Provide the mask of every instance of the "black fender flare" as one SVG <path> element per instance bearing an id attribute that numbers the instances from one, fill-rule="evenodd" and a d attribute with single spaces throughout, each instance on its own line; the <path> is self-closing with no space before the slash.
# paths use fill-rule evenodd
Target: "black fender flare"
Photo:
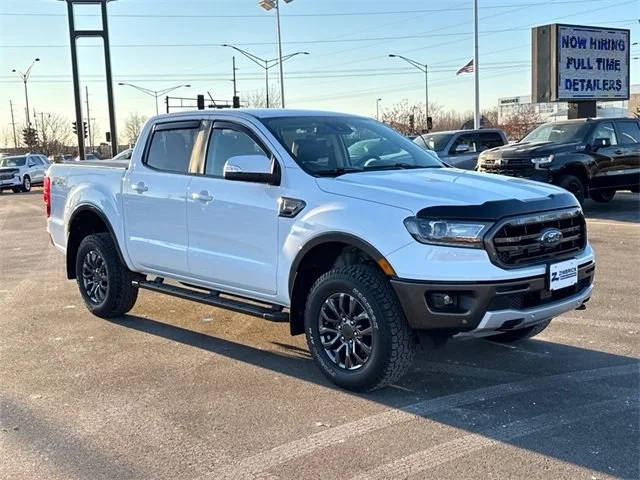
<path id="1" fill-rule="evenodd" d="M 78 215 L 84 212 L 90 212 L 98 217 L 105 225 L 109 234 L 112 238 L 119 258 L 123 265 L 127 265 L 117 240 L 117 237 L 111 223 L 103 212 L 92 204 L 79 204 L 69 218 L 68 224 L 69 228 L 67 234 L 67 251 L 66 255 L 67 259 L 67 278 L 75 278 L 75 271 L 71 271 L 75 269 L 75 263 L 70 261 L 68 249 L 69 245 L 69 238 L 72 232 L 71 227 Z"/>
<path id="2" fill-rule="evenodd" d="M 307 253 L 315 247 L 327 243 L 340 242 L 360 249 L 363 251 L 377 262 L 385 258 L 375 247 L 366 241 L 352 234 L 341 232 L 325 232 L 311 239 L 306 243 L 302 247 L 296 255 L 291 265 L 289 275 L 288 286 L 288 290 L 290 297 L 290 301 L 299 267 Z"/>

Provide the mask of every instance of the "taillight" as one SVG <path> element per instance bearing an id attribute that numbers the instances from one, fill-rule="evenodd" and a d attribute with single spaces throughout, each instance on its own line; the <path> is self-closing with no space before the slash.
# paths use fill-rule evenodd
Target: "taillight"
<path id="1" fill-rule="evenodd" d="M 49 177 L 45 175 L 43 186 L 43 197 L 45 205 L 47 218 L 51 217 L 50 216 L 51 210 L 51 182 Z"/>

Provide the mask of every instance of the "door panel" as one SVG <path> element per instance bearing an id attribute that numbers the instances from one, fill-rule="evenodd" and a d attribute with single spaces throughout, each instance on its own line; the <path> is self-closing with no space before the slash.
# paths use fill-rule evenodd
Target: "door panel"
<path id="1" fill-rule="evenodd" d="M 238 126 L 216 123 L 211 134 L 205 168 L 206 176 L 194 177 L 188 189 L 187 204 L 189 235 L 188 261 L 190 268 L 190 276 L 208 282 L 244 290 L 270 294 L 276 293 L 277 256 L 278 248 L 278 215 L 280 187 L 259 183 L 226 180 L 221 176 L 225 161 L 234 156 L 263 154 L 269 155 L 262 145 L 246 130 Z"/>
<path id="2" fill-rule="evenodd" d="M 175 121 L 172 128 L 166 130 L 156 129 L 152 134 L 152 141 L 143 164 L 138 164 L 125 175 L 123 186 L 123 204 L 125 216 L 125 230 L 128 253 L 136 267 L 142 270 L 151 270 L 182 275 L 188 274 L 187 253 L 188 240 L 186 208 L 186 199 L 187 189 L 192 177 L 187 175 L 195 141 L 199 134 L 199 125 L 182 125 Z"/>

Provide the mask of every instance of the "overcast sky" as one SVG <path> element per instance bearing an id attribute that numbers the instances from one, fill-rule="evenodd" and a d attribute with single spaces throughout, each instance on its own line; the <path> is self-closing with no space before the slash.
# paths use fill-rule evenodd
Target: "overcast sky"
<path id="1" fill-rule="evenodd" d="M 430 102 L 464 111 L 473 109 L 473 75 L 455 75 L 455 71 L 472 57 L 472 0 L 398 0 L 390 1 L 338 0 L 295 0 L 281 7 L 283 54 L 306 50 L 311 54 L 297 56 L 284 64 L 287 107 L 344 111 L 374 116 L 376 98 L 382 97 L 382 107 L 407 99 L 411 102 L 424 102 L 424 75 L 398 59 L 387 58 L 389 53 L 401 54 L 430 65 Z M 277 57 L 274 11 L 266 12 L 258 6 L 258 0 L 117 0 L 108 5 L 117 116 L 120 128 L 127 113 L 155 114 L 155 99 L 116 82 L 129 82 L 156 90 L 188 82 L 193 87 L 176 91 L 176 95 L 192 96 L 209 91 L 217 99 L 230 99 L 232 94 L 231 69 L 232 50 L 218 46 L 223 43 L 235 44 L 264 58 Z M 480 43 L 481 107 L 495 107 L 499 97 L 530 94 L 531 26 L 557 22 L 630 28 L 633 43 L 639 36 L 640 0 L 480 0 Z M 24 122 L 24 86 L 10 69 L 26 69 L 34 57 L 40 57 L 29 82 L 30 109 L 64 115 L 71 121 L 74 113 L 66 3 L 55 0 L 0 0 L 0 126 L 3 130 L 10 121 L 9 100 L 13 100 L 16 122 Z M 88 85 L 91 113 L 98 123 L 101 140 L 108 125 L 103 55 L 97 39 L 82 39 L 79 56 L 82 88 Z M 244 57 L 236 55 L 239 96 L 264 89 L 264 72 Z M 77 28 L 99 28 L 95 7 L 78 8 Z M 631 84 L 640 83 L 639 60 L 632 61 Z M 273 86 L 277 87 L 277 69 L 270 70 Z M 640 47 L 634 45 L 631 56 L 640 56 Z"/>

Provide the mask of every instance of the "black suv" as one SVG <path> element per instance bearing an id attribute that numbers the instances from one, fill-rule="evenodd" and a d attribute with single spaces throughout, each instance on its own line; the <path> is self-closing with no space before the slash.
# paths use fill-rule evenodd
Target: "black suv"
<path id="1" fill-rule="evenodd" d="M 485 151 L 479 156 L 477 170 L 481 172 L 487 172 L 526 178 L 554 184 L 562 187 L 574 194 L 581 204 L 587 196 L 598 202 L 608 202 L 612 200 L 617 190 L 629 190 L 638 193 L 640 185 L 640 120 L 632 118 L 603 118 L 574 120 L 542 124 L 519 142 Z"/>

